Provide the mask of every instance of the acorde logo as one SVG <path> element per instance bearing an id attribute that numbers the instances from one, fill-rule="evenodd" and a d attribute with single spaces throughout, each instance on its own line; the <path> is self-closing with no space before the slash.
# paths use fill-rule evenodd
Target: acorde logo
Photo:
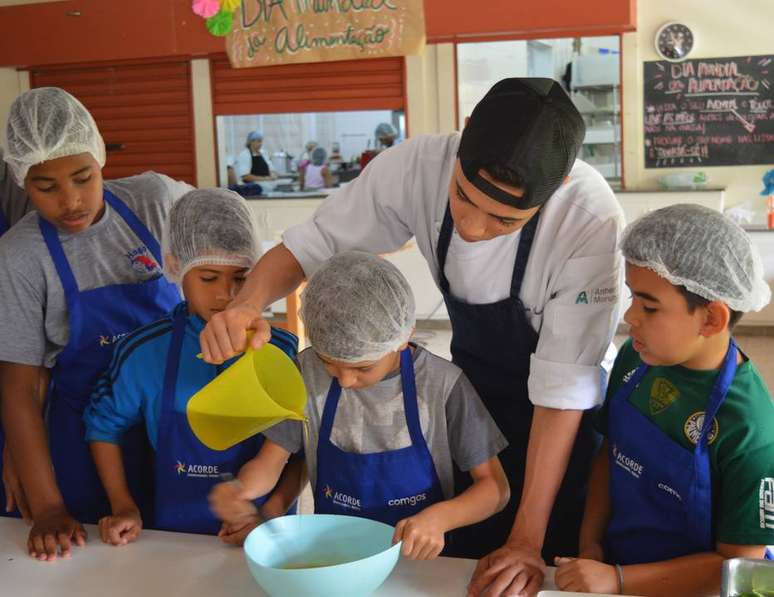
<path id="1" fill-rule="evenodd" d="M 622 468 L 631 474 L 636 478 L 640 477 L 644 470 L 644 467 L 637 461 L 627 456 L 619 450 L 616 445 L 613 445 L 613 454 L 615 463 Z"/>
<path id="2" fill-rule="evenodd" d="M 189 477 L 206 477 L 219 478 L 220 476 L 219 465 L 191 464 L 186 464 L 178 460 L 175 466 L 175 470 L 179 476 L 185 475 Z"/>
<path id="3" fill-rule="evenodd" d="M 409 505 L 414 506 L 418 503 L 426 500 L 427 498 L 426 492 L 414 495 L 388 500 L 388 506 L 402 506 Z"/>

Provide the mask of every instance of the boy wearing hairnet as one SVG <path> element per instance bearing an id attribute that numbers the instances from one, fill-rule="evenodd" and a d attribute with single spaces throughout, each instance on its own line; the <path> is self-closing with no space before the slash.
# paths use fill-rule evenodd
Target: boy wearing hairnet
<path id="1" fill-rule="evenodd" d="M 91 115 L 79 101 L 62 89 L 48 87 L 30 90 L 14 100 L 8 116 L 4 159 L 17 184 L 23 187 L 37 212 L 27 214 L 0 239 L 0 389 L 3 427 L 6 435 L 4 483 L 18 504 L 25 495 L 32 524 L 28 545 L 29 554 L 43 561 L 70 554 L 71 543 L 84 544 L 86 535 L 81 522 L 93 522 L 110 511 L 85 439 L 82 415 L 96 380 L 109 363 L 115 341 L 135 328 L 159 318 L 181 300 L 178 289 L 161 275 L 162 260 L 159 242 L 163 222 L 173 202 L 193 187 L 153 172 L 104 182 L 101 171 L 106 159 L 104 142 Z M 147 443 L 143 430 L 138 428 L 124 438 L 127 478 L 136 500 L 150 500 L 151 492 L 145 476 Z M 38 396 L 48 389 L 45 423 Z M 48 388 L 42 387 L 50 372 L 52 383 Z"/>
<path id="2" fill-rule="evenodd" d="M 304 449 L 308 473 L 314 492 L 315 512 L 361 516 L 396 526 L 393 542 L 403 541 L 402 554 L 413 559 L 431 559 L 443 550 L 445 532 L 486 519 L 507 504 L 510 489 L 497 455 L 507 444 L 470 382 L 458 367 L 409 342 L 415 323 L 414 300 L 408 283 L 394 265 L 369 253 L 345 252 L 331 258 L 311 278 L 303 294 L 301 313 L 312 346 L 298 356 L 308 395 L 306 410 L 308 428 L 298 421 L 285 421 L 265 431 L 267 439 L 258 456 L 241 469 L 237 482 L 219 484 L 210 498 L 216 513 L 227 522 L 237 523 L 248 509 L 247 502 L 275 484 L 289 455 Z M 454 495 L 453 464 L 472 475 L 474 483 L 460 495 Z"/>
<path id="3" fill-rule="evenodd" d="M 256 517 L 241 520 L 239 525 L 221 525 L 208 509 L 207 496 L 216 479 L 198 473 L 189 466 L 236 474 L 242 465 L 257 454 L 264 438 L 258 435 L 223 451 L 210 450 L 194 436 L 186 417 L 186 405 L 192 396 L 234 362 L 235 358 L 217 367 L 195 358 L 199 350 L 198 335 L 212 314 L 222 310 L 242 285 L 245 276 L 259 256 L 251 215 L 244 199 L 229 190 L 209 189 L 189 192 L 172 207 L 163 235 L 164 273 L 169 280 L 181 286 L 185 297 L 168 315 L 129 334 L 117 344 L 110 367 L 101 378 L 85 413 L 86 435 L 113 512 L 98 522 L 102 541 L 120 546 L 136 539 L 143 525 L 143 516 L 126 487 L 120 447 L 123 435 L 132 427 L 143 422 L 155 454 L 154 527 L 166 530 L 219 535 L 226 543 L 239 543 L 257 522 Z M 267 502 L 266 496 L 257 502 L 265 519 L 284 514 L 298 495 L 286 485 Z M 298 338 L 286 331 L 272 328 L 271 342 L 295 359 Z M 301 460 L 294 470 L 300 472 Z"/>
<path id="4" fill-rule="evenodd" d="M 628 227 L 621 245 L 626 262 L 626 279 L 633 301 L 624 318 L 630 326 L 630 340 L 623 345 L 613 368 L 605 404 L 600 412 L 598 428 L 608 439 L 595 459 L 580 540 L 580 559 L 557 558 L 556 584 L 563 590 L 654 596 L 661 595 L 699 596 L 719 593 L 722 560 L 735 557 L 762 558 L 767 544 L 774 544 L 774 403 L 757 369 L 736 345 L 731 330 L 744 312 L 761 310 L 770 300 L 770 290 L 764 279 L 762 263 L 745 231 L 716 211 L 693 205 L 677 205 L 651 212 Z"/>

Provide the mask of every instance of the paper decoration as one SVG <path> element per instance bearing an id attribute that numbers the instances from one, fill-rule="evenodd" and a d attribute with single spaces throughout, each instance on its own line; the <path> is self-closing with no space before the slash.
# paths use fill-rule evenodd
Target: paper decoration
<path id="1" fill-rule="evenodd" d="M 209 32 L 214 36 L 223 37 L 229 34 L 232 28 L 234 13 L 221 8 L 219 12 L 206 20 L 206 25 Z"/>
<path id="2" fill-rule="evenodd" d="M 219 12 L 221 3 L 220 0 L 193 0 L 192 5 L 192 9 L 194 13 L 205 18 L 211 18 Z"/>

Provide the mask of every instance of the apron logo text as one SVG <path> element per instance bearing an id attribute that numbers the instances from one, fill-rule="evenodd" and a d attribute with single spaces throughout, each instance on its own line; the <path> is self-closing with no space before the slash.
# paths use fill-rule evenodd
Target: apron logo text
<path id="1" fill-rule="evenodd" d="M 612 449 L 614 458 L 616 464 L 628 472 L 634 477 L 639 479 L 644 470 L 644 466 L 635 460 L 627 456 L 618 450 L 617 446 L 614 444 Z"/>
<path id="2" fill-rule="evenodd" d="M 146 274 L 155 273 L 159 267 L 154 260 L 149 256 L 147 247 L 143 245 L 127 252 L 126 256 L 130 263 L 133 270 L 141 274 Z"/>
<path id="3" fill-rule="evenodd" d="M 341 507 L 359 511 L 361 507 L 360 499 L 351 496 L 338 491 L 335 491 L 327 484 L 323 490 L 324 494 L 327 499 L 332 499 L 333 503 Z"/>
<path id="4" fill-rule="evenodd" d="M 179 476 L 184 475 L 188 477 L 203 478 L 220 478 L 220 473 L 218 465 L 186 464 L 178 460 L 175 466 L 175 470 Z"/>
<path id="5" fill-rule="evenodd" d="M 395 499 L 392 499 L 387 502 L 388 506 L 402 506 L 409 505 L 414 506 L 418 503 L 427 500 L 427 494 L 423 492 L 423 493 L 418 494 Z"/>

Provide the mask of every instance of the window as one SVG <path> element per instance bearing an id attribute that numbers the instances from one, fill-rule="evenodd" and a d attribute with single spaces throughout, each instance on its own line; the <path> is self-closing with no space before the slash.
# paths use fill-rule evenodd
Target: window
<path id="1" fill-rule="evenodd" d="M 508 41 L 480 43 L 463 43 L 457 45 L 458 96 L 458 125 L 460 130 L 476 104 L 496 81 L 509 77 L 549 77 L 561 82 L 585 119 L 587 132 L 579 157 L 593 166 L 615 186 L 620 184 L 621 168 L 620 83 L 619 78 L 620 36 L 590 37 Z"/>

